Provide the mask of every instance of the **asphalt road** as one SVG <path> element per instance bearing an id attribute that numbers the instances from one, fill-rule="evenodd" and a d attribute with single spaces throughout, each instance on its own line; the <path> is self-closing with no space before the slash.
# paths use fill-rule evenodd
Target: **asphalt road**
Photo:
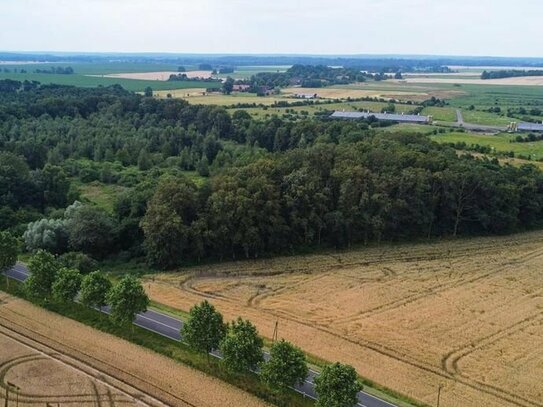
<path id="1" fill-rule="evenodd" d="M 181 336 L 180 332 L 184 321 L 153 310 L 149 310 L 137 315 L 133 323 L 138 326 L 177 341 L 181 341 Z M 397 406 L 362 391 L 358 393 L 358 407 L 395 407 Z M 314 399 L 318 398 L 315 391 L 314 379 L 319 373 L 310 369 L 308 376 L 303 384 L 296 386 L 295 390 L 305 396 Z M 17 263 L 14 267 L 5 273 L 9 277 L 23 283 L 30 274 L 25 265 Z M 105 313 L 109 313 L 110 309 L 107 305 L 100 310 Z M 218 358 L 222 357 L 218 351 L 215 351 L 210 354 Z M 263 357 L 269 360 L 270 354 L 265 352 Z"/>

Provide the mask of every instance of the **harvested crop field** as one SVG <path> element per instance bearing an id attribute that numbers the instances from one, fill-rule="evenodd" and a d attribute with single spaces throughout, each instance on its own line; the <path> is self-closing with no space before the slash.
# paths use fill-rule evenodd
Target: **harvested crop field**
<path id="1" fill-rule="evenodd" d="M 267 404 L 234 387 L 186 366 L 113 336 L 98 331 L 77 322 L 39 308 L 27 302 L 0 292 L 0 387 L 4 387 L 9 380 L 20 386 L 25 403 L 20 406 L 41 405 L 50 402 L 76 406 L 83 405 L 115 406 L 132 405 L 155 407 L 174 406 L 184 407 L 267 406 Z M 0 401 L 4 394 L 0 390 Z"/>
<path id="2" fill-rule="evenodd" d="M 345 87 L 341 88 L 330 87 L 322 88 L 305 88 L 296 87 L 292 88 L 286 88 L 282 90 L 282 93 L 289 96 L 293 96 L 300 93 L 307 94 L 317 94 L 320 98 L 331 99 L 339 99 L 356 98 L 369 97 L 401 99 L 409 99 L 409 97 L 427 97 L 428 94 L 416 92 L 389 90 L 391 91 L 383 90 L 361 89 L 350 89 Z"/>
<path id="3" fill-rule="evenodd" d="M 489 406 L 543 406 L 543 249 L 543 231 L 511 236 L 438 242 L 427 244 L 383 246 L 343 252 L 224 264 L 194 268 L 182 273 L 160 274 L 146 285 L 154 300 L 184 310 L 205 298 L 213 302 L 229 319 L 240 315 L 254 321 L 263 335 L 271 337 L 276 319 L 279 321 L 279 335 L 292 341 L 310 353 L 327 360 L 353 364 L 362 376 L 431 405 L 435 403 L 438 385 L 443 385 L 441 405 L 470 407 Z"/>
<path id="4" fill-rule="evenodd" d="M 23 344 L 18 340 L 0 332 L 0 383 L 1 391 L 0 400 L 5 400 L 5 390 L 8 383 L 14 383 L 21 389 L 18 396 L 20 406 L 26 406 L 49 403 L 70 406 L 122 406 L 134 406 L 138 404 L 134 398 L 102 383 L 96 379 L 92 378 L 70 366 L 59 361 L 33 348 Z M 10 395 L 10 403 L 16 404 L 17 400 L 17 395 L 12 388 Z"/>

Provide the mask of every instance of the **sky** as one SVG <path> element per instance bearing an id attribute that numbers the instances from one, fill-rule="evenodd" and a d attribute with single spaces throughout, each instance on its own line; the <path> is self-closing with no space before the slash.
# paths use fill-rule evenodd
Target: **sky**
<path id="1" fill-rule="evenodd" d="M 379 54 L 509 56 L 543 57 L 543 0 L 249 0 L 0 0 L 0 51 L 128 52 L 219 53 L 258 54 Z"/>

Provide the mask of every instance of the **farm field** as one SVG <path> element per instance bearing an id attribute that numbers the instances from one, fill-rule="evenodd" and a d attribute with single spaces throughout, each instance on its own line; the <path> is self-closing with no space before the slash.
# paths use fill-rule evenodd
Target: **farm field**
<path id="1" fill-rule="evenodd" d="M 495 125 L 499 126 L 501 125 L 505 126 L 509 125 L 513 121 L 518 121 L 518 119 L 502 116 L 497 115 L 492 113 L 473 110 L 469 110 L 463 109 L 462 113 L 464 120 L 467 123 L 479 124 L 484 125 Z"/>
<path id="2" fill-rule="evenodd" d="M 484 80 L 479 78 L 467 77 L 450 77 L 446 76 L 438 77 L 413 77 L 409 76 L 399 81 L 409 83 L 426 83 L 431 84 L 435 83 L 444 84 L 466 84 L 489 85 L 494 85 L 498 86 L 509 85 L 532 86 L 543 86 L 543 76 L 527 77 L 517 77 L 497 79 L 490 79 Z"/>
<path id="3" fill-rule="evenodd" d="M 282 93 L 288 95 L 294 95 L 299 93 L 310 94 L 318 94 L 319 97 L 327 99 L 341 99 L 354 98 L 373 97 L 406 100 L 410 99 L 410 98 L 423 96 L 423 94 L 419 92 L 404 90 L 406 91 L 367 89 L 359 89 L 355 88 L 330 86 L 331 87 L 317 88 L 304 88 L 296 87 L 286 88 L 282 90 Z"/>
<path id="4" fill-rule="evenodd" d="M 0 362 L 2 366 L 1 387 L 5 387 L 6 381 L 10 380 L 21 386 L 21 395 L 28 394 L 21 406 L 45 405 L 51 395 L 57 398 L 53 401 L 66 405 L 112 406 L 133 405 L 152 407 L 209 407 L 237 406 L 263 407 L 267 404 L 232 386 L 131 343 L 37 307 L 23 300 L 0 292 Z M 54 366 L 54 374 L 50 370 L 46 382 L 40 379 L 41 370 Z M 33 362 L 29 364 L 16 363 L 26 354 Z M 64 367 L 67 363 L 83 373 L 76 374 L 70 369 Z M 111 396 L 107 393 L 108 388 L 117 388 L 117 392 L 111 390 Z M 97 392 L 100 396 L 100 403 L 96 397 Z M 3 390 L 0 395 L 1 401 L 4 394 Z"/>
<path id="5" fill-rule="evenodd" d="M 433 406 L 439 384 L 443 385 L 441 406 L 486 407 L 511 406 L 534 407 L 543 405 L 543 386 L 540 379 L 543 372 L 543 295 L 540 270 L 543 263 L 543 231 L 507 237 L 470 239 L 422 244 L 393 245 L 337 252 L 253 261 L 228 263 L 192 268 L 180 272 L 155 275 L 144 283 L 154 301 L 183 310 L 204 299 L 210 300 L 230 319 L 240 315 L 254 321 L 262 334 L 271 338 L 275 322 L 279 322 L 279 335 L 299 345 L 306 351 L 326 360 L 337 360 L 352 364 L 362 376 Z"/>
<path id="6" fill-rule="evenodd" d="M 525 142 L 521 143 L 511 142 L 516 136 L 515 134 L 502 133 L 495 135 L 469 133 L 453 132 L 430 136 L 433 140 L 442 143 L 452 143 L 463 142 L 469 145 L 473 145 L 478 144 L 482 146 L 488 146 L 494 148 L 496 152 L 508 152 L 513 151 L 516 155 L 531 156 L 532 159 L 538 160 L 543 158 L 543 141 Z"/>
<path id="7" fill-rule="evenodd" d="M 148 86 L 155 90 L 188 89 L 197 87 L 206 88 L 212 84 L 216 86 L 216 82 L 211 82 L 179 81 L 171 82 L 167 81 L 145 80 L 105 77 L 99 76 L 91 76 L 83 74 L 61 75 L 61 74 L 11 73 L 0 72 L 0 80 L 9 79 L 20 81 L 28 80 L 29 81 L 37 81 L 43 84 L 50 84 L 52 83 L 62 85 L 86 87 L 109 86 L 117 84 L 130 91 L 141 92 Z"/>
<path id="8" fill-rule="evenodd" d="M 243 110 L 249 113 L 251 116 L 260 118 L 270 116 L 274 114 L 280 116 L 287 113 L 295 113 L 304 114 L 301 112 L 306 112 L 308 116 L 312 116 L 318 112 L 335 110 L 356 111 L 360 109 L 367 110 L 374 112 L 379 112 L 387 107 L 388 103 L 383 102 L 363 101 L 343 101 L 345 102 L 329 103 L 318 103 L 313 105 L 297 106 L 283 107 L 269 106 L 265 108 L 264 107 L 244 108 Z M 415 107 L 412 105 L 395 103 L 396 112 L 405 113 L 412 111 Z M 239 108 L 231 108 L 228 110 L 232 113 L 239 109 Z"/>
<path id="9" fill-rule="evenodd" d="M 20 406 L 31 406 L 40 403 L 57 403 L 67 406 L 99 406 L 135 406 L 139 404 L 133 397 L 105 384 L 100 380 L 92 378 L 68 365 L 39 351 L 18 340 L 17 336 L 8 331 L 6 335 L 0 327 L 0 385 L 3 391 L 8 382 L 17 384 L 21 389 L 18 402 Z M 13 389 L 10 395 L 10 404 L 16 405 L 17 397 Z M 5 391 L 0 396 L 2 404 L 5 400 Z"/>

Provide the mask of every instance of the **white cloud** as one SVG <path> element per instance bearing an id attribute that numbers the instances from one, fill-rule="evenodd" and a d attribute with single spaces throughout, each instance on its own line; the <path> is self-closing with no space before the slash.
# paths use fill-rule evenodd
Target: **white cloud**
<path id="1" fill-rule="evenodd" d="M 273 53 L 319 53 L 338 54 L 361 53 L 495 55 L 543 56 L 543 26 L 541 22 L 543 3 L 539 0 L 519 0 L 515 2 L 498 0 L 259 0 L 0 0 L 2 11 L 0 15 L 0 50 L 99 51 Z"/>

